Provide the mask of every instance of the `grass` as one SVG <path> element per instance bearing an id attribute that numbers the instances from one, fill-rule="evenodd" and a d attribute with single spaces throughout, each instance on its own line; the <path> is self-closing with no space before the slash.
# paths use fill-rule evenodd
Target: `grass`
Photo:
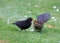
<path id="1" fill-rule="evenodd" d="M 60 26 L 60 19 L 59 21 L 60 18 L 60 14 L 59 16 L 60 12 L 59 10 L 57 13 L 56 9 L 59 9 L 60 11 L 60 0 L 0 0 L 0 40 L 5 40 L 9 42 L 7 43 L 59 43 L 60 39 L 60 28 L 59 30 Z M 28 17 L 32 17 L 36 19 L 36 16 L 40 14 L 44 13 L 47 12 L 51 13 L 52 17 L 53 15 L 57 20 L 58 21 L 52 22 L 52 20 L 50 20 L 46 23 L 49 24 L 50 24 L 54 26 L 56 28 L 47 28 L 44 24 L 44 28 L 43 28 L 41 33 L 28 31 L 26 29 L 26 33 L 25 31 L 20 31 L 20 29 L 16 26 L 12 24 L 11 23 L 16 21 L 26 19 Z M 10 21 L 10 22 L 8 25 L 7 22 L 8 18 Z M 57 8 L 55 9 L 53 9 L 53 6 L 57 6 Z M 32 25 L 29 29 L 34 29 Z M 35 6 L 38 5 L 38 7 Z M 27 15 L 27 17 L 24 16 Z M 31 4 L 28 4 L 29 3 Z"/>

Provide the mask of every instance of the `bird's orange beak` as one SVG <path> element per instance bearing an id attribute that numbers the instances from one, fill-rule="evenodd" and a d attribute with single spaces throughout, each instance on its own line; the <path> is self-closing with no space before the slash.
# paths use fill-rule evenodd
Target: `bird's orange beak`
<path id="1" fill-rule="evenodd" d="M 33 22 L 34 21 L 37 19 L 33 18 Z"/>

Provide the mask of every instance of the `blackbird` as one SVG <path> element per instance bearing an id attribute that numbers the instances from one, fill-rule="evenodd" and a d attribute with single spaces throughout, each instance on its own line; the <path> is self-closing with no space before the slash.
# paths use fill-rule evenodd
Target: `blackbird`
<path id="1" fill-rule="evenodd" d="M 34 27 L 36 31 L 40 31 L 40 33 L 42 29 L 45 22 L 46 23 L 51 17 L 52 16 L 48 13 L 43 13 L 45 14 L 42 14 L 38 16 L 37 15 L 37 20 L 34 20 Z"/>
<path id="2" fill-rule="evenodd" d="M 31 23 L 33 19 L 30 17 L 25 20 L 19 21 L 18 21 L 14 23 L 11 23 L 17 26 L 22 30 L 28 29 L 31 25 Z"/>

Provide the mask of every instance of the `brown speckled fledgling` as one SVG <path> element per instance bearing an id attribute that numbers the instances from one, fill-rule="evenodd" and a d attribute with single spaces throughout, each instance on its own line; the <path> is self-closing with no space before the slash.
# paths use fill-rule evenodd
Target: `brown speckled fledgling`
<path id="1" fill-rule="evenodd" d="M 52 16 L 48 13 L 44 13 L 42 14 L 37 16 L 37 20 L 34 20 L 34 27 L 36 31 L 40 31 L 40 33 L 42 29 L 45 22 L 46 23 L 51 17 Z"/>
<path id="2" fill-rule="evenodd" d="M 43 24 L 39 24 L 37 20 L 34 20 L 34 25 L 35 31 L 41 32 L 42 28 L 43 28 Z"/>

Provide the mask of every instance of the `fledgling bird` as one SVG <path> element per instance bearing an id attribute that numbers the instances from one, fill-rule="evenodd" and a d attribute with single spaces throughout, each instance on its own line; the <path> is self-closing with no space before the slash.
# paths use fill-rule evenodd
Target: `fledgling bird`
<path id="1" fill-rule="evenodd" d="M 37 20 L 34 20 L 34 26 L 35 30 L 37 30 L 41 32 L 42 29 L 45 22 L 46 23 L 51 17 L 52 16 L 48 13 L 43 13 L 45 14 L 42 14 L 38 16 L 37 15 Z"/>
<path id="2" fill-rule="evenodd" d="M 37 20 L 34 20 L 34 25 L 35 31 L 41 32 L 42 27 L 43 29 L 43 24 L 39 24 Z"/>
<path id="3" fill-rule="evenodd" d="M 31 25 L 31 23 L 33 19 L 31 17 L 27 18 L 27 19 L 22 21 L 18 21 L 14 23 L 11 24 L 14 24 L 20 28 L 22 30 L 28 29 Z"/>

